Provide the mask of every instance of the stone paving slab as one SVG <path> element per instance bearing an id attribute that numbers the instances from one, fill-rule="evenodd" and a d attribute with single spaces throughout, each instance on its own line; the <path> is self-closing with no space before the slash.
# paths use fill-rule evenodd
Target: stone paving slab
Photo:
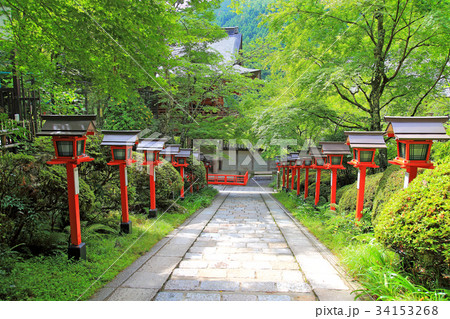
<path id="1" fill-rule="evenodd" d="M 295 222 L 277 201 L 270 196 L 270 189 L 265 188 L 220 186 L 221 191 L 211 206 L 196 214 L 154 247 L 151 252 L 122 273 L 117 276 L 115 280 L 95 295 L 93 300 L 156 300 L 179 301 L 183 300 L 202 301 L 227 301 L 246 300 L 250 301 L 353 300 L 348 282 L 327 256 L 327 249 L 314 242 L 302 226 Z"/>
<path id="2" fill-rule="evenodd" d="M 181 262 L 183 257 L 196 239 L 200 234 L 211 218 L 223 203 L 227 196 L 226 194 L 219 194 L 213 202 L 210 207 L 206 208 L 190 217 L 180 226 L 159 242 L 153 246 L 150 252 L 141 257 L 103 288 L 98 291 L 90 300 L 150 300 L 153 299 L 162 286 L 167 280 L 177 265 Z"/>

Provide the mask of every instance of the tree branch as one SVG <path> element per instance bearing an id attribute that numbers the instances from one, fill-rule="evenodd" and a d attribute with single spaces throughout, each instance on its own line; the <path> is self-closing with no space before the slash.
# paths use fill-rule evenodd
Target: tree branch
<path id="1" fill-rule="evenodd" d="M 409 93 L 403 93 L 405 94 L 401 94 L 393 97 L 388 101 L 381 106 L 380 109 L 381 110 L 383 109 L 388 105 L 394 100 L 398 98 L 402 97 L 408 94 Z"/>
<path id="2" fill-rule="evenodd" d="M 347 101 L 348 102 L 362 110 L 369 113 L 370 112 L 369 109 L 366 108 L 356 101 L 356 98 L 355 101 L 350 100 L 347 96 L 343 94 L 339 88 L 336 83 L 333 83 L 334 87 L 336 88 L 337 92 L 343 100 Z M 341 84 L 341 86 L 346 87 Z M 348 88 L 345 89 L 349 90 Z"/>
<path id="3" fill-rule="evenodd" d="M 442 66 L 439 74 L 436 80 L 430 88 L 419 100 L 415 106 L 412 114 L 410 115 L 413 116 L 414 116 L 418 110 L 418 108 L 422 102 L 436 86 L 439 81 L 443 78 L 442 76 L 450 60 L 450 49 L 445 60 Z"/>

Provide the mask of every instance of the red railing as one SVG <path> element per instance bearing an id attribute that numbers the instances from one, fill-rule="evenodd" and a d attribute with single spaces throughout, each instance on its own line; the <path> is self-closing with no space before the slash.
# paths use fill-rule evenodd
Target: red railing
<path id="1" fill-rule="evenodd" d="M 245 175 L 229 175 L 213 174 L 209 174 L 208 177 L 208 184 L 223 185 L 239 185 L 244 186 L 247 184 L 248 180 L 248 173 L 247 171 Z"/>

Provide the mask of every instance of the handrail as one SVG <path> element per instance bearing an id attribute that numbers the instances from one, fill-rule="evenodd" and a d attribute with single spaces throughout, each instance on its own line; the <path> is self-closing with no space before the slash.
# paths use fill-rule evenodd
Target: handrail
<path id="1" fill-rule="evenodd" d="M 208 184 L 219 185 L 237 185 L 244 186 L 247 184 L 248 180 L 248 170 L 245 175 L 238 175 L 216 174 L 208 174 Z"/>

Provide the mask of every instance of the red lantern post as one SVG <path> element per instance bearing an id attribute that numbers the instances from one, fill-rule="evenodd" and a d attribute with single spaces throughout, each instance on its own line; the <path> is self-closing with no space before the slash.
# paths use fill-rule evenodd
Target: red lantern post
<path id="1" fill-rule="evenodd" d="M 183 182 L 182 187 L 180 193 L 180 199 L 184 201 L 184 168 L 188 166 L 189 165 L 187 162 L 187 158 L 191 156 L 191 149 L 180 149 L 179 153 L 175 155 L 175 160 L 171 164 L 175 167 L 180 167 L 180 174 Z"/>
<path id="2" fill-rule="evenodd" d="M 275 188 L 279 189 L 279 179 L 280 171 L 281 167 L 280 156 L 275 156 L 275 162 L 277 169 L 277 187 Z"/>
<path id="3" fill-rule="evenodd" d="M 128 196 L 127 189 L 128 182 L 127 175 L 127 165 L 137 162 L 132 157 L 132 149 L 138 142 L 138 135 L 141 131 L 102 131 L 104 137 L 101 145 L 107 146 L 111 146 L 112 161 L 109 162 L 108 165 L 118 165 L 120 174 L 121 196 L 122 220 L 120 227 L 121 233 L 132 233 L 132 224 L 129 218 Z"/>
<path id="4" fill-rule="evenodd" d="M 344 132 L 348 136 L 346 144 L 353 148 L 353 159 L 348 163 L 358 169 L 357 194 L 357 201 L 355 218 L 359 221 L 362 217 L 362 212 L 364 204 L 365 180 L 367 167 L 377 168 L 378 166 L 374 163 L 376 149 L 387 147 L 383 138 L 383 132 Z"/>
<path id="5" fill-rule="evenodd" d="M 348 146 L 344 143 L 340 142 L 319 142 L 322 146 L 322 153 L 327 156 L 327 164 L 325 165 L 326 169 L 331 169 L 331 184 L 330 205 L 330 209 L 334 211 L 335 209 L 336 199 L 337 177 L 337 169 L 346 169 L 342 164 L 344 155 L 350 155 L 351 153 Z"/>
<path id="6" fill-rule="evenodd" d="M 299 158 L 299 153 L 290 153 L 288 156 L 287 161 L 288 159 L 288 170 L 290 169 L 292 173 L 291 180 L 291 185 L 290 189 L 293 190 L 294 190 L 294 185 L 296 173 L 297 170 L 296 163 Z M 288 190 L 289 192 L 289 189 Z"/>
<path id="7" fill-rule="evenodd" d="M 203 162 L 205 169 L 206 184 L 210 183 L 209 182 L 209 170 L 211 166 L 211 161 L 207 159 L 205 155 L 201 154 L 200 157 L 202 162 Z"/>
<path id="8" fill-rule="evenodd" d="M 389 123 L 385 134 L 389 137 L 395 137 L 397 144 L 397 157 L 389 161 L 390 164 L 398 165 L 402 168 L 406 169 L 404 184 L 405 189 L 416 176 L 418 168 L 434 169 L 434 165 L 430 160 L 431 147 L 434 140 L 446 140 L 450 139 L 445 130 L 444 123 L 448 121 L 449 116 L 425 117 L 396 117 L 386 116 L 385 121 Z"/>
<path id="9" fill-rule="evenodd" d="M 297 191 L 296 195 L 299 196 L 300 196 L 300 183 L 301 169 L 304 168 L 304 161 L 303 157 L 302 157 L 298 159 L 296 164 L 297 170 Z"/>
<path id="10" fill-rule="evenodd" d="M 157 216 L 156 200 L 155 173 L 155 167 L 161 163 L 159 159 L 159 155 L 164 150 L 164 146 L 167 140 L 168 139 L 162 138 L 160 139 L 146 138 L 141 140 L 137 147 L 138 151 L 144 151 L 144 162 L 141 164 L 148 166 L 149 179 L 150 193 L 150 202 L 149 217 L 153 218 Z"/>
<path id="11" fill-rule="evenodd" d="M 309 169 L 312 168 L 312 158 L 309 156 L 305 156 L 307 157 L 303 157 L 303 167 L 305 170 L 305 185 L 304 196 L 304 200 L 306 200 L 308 196 L 309 178 Z"/>
<path id="12" fill-rule="evenodd" d="M 285 190 L 286 188 L 286 166 L 287 162 L 283 161 L 281 165 L 281 166 L 283 170 L 282 183 L 282 190 Z"/>
<path id="13" fill-rule="evenodd" d="M 95 125 L 96 115 L 71 116 L 47 115 L 41 117 L 45 122 L 41 131 L 36 134 L 39 136 L 52 136 L 55 150 L 55 158 L 46 163 L 52 165 L 62 164 L 66 166 L 68 194 L 70 225 L 70 230 L 71 234 L 70 239 L 71 244 L 68 249 L 68 257 L 76 259 L 86 259 L 86 248 L 85 243 L 81 242 L 81 233 L 79 203 L 79 191 L 78 170 L 77 166 L 78 164 L 95 160 L 85 154 L 86 142 L 86 135 L 92 135 L 96 132 Z"/>
<path id="14" fill-rule="evenodd" d="M 319 202 L 320 196 L 320 188 L 321 174 L 321 170 L 326 169 L 326 163 L 327 157 L 323 155 L 320 154 L 320 151 L 315 148 L 311 150 L 310 151 L 310 152 L 313 157 L 313 163 L 311 166 L 311 168 L 316 170 L 316 176 L 315 197 L 315 204 L 313 205 L 317 206 Z"/>

